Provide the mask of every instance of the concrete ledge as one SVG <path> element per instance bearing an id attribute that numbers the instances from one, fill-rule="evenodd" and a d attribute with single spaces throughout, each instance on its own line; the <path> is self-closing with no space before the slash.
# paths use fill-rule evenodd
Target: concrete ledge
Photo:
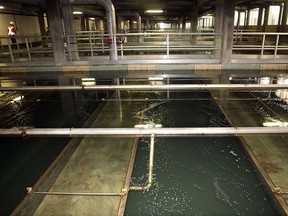
<path id="1" fill-rule="evenodd" d="M 4 75 L 14 74 L 39 75 L 74 75 L 72 74 L 81 75 L 107 75 L 105 76 L 114 75 L 112 76 L 131 74 L 139 72 L 144 73 L 163 73 L 167 74 L 171 73 L 175 74 L 187 73 L 204 74 L 222 74 L 220 73 L 229 74 L 246 74 L 244 75 L 253 74 L 257 74 L 264 73 L 268 75 L 277 73 L 282 74 L 287 74 L 288 65 L 284 64 L 192 64 L 188 63 L 178 64 L 163 64 L 123 64 L 113 65 L 109 64 L 105 65 L 85 65 L 81 66 L 77 65 L 66 66 L 60 67 L 46 66 L 38 67 L 40 66 L 20 67 L 0 67 L 0 73 Z"/>

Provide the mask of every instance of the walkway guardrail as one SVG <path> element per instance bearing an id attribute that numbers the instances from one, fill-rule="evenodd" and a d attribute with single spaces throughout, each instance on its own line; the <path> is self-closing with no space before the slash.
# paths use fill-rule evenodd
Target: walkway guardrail
<path id="1" fill-rule="evenodd" d="M 288 34 L 286 33 L 273 33 L 253 32 L 234 32 L 233 53 L 235 54 L 239 53 L 244 54 L 258 54 L 260 59 L 263 59 L 264 56 L 271 56 L 270 58 L 274 60 L 280 57 L 280 55 L 287 55 L 288 53 L 288 44 L 287 40 L 288 38 Z"/>
<path id="2" fill-rule="evenodd" d="M 114 39 L 117 43 L 117 48 L 118 60 L 143 60 L 143 55 L 150 55 L 154 58 L 169 60 L 170 59 L 194 59 L 195 61 L 203 59 L 212 59 L 216 62 L 220 63 L 219 57 L 216 57 L 216 53 L 221 51 L 219 43 L 217 44 L 217 39 L 221 37 L 221 33 L 210 32 L 188 33 L 178 33 L 164 32 L 152 33 L 148 32 L 140 33 L 116 34 L 115 35 L 105 34 L 91 34 L 78 32 L 76 35 L 68 35 L 63 38 L 67 61 L 92 61 L 104 59 L 109 61 L 109 53 L 112 49 L 111 42 Z M 232 51 L 232 60 L 239 58 L 249 61 L 254 55 L 254 61 L 263 59 L 268 60 L 277 60 L 288 61 L 288 45 L 287 41 L 288 33 L 239 32 L 234 32 L 234 37 Z M 0 36 L 0 62 L 42 62 L 53 61 L 53 52 L 51 38 L 49 35 L 42 36 L 38 35 L 29 35 L 25 36 L 16 36 L 16 44 L 12 44 L 9 36 Z M 76 59 L 72 57 L 76 55 L 80 57 Z"/>

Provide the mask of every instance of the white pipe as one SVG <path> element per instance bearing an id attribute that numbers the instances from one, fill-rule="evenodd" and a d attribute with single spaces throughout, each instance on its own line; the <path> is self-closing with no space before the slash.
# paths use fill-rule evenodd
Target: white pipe
<path id="1" fill-rule="evenodd" d="M 81 196 L 120 196 L 125 195 L 122 193 L 108 193 L 102 192 L 104 193 L 90 192 L 54 192 L 46 191 L 48 192 L 33 191 L 32 189 L 32 191 L 28 193 L 30 194 L 34 194 L 51 195 L 64 195 Z"/>
<path id="2" fill-rule="evenodd" d="M 129 187 L 129 190 L 147 190 L 152 187 L 153 179 L 153 169 L 154 153 L 155 139 L 155 135 L 153 134 L 151 134 L 150 145 L 149 162 L 149 169 L 148 178 L 148 182 L 146 186 L 133 186 Z"/>
<path id="3" fill-rule="evenodd" d="M 0 91 L 54 91 L 71 90 L 75 91 L 86 90 L 220 90 L 224 89 L 237 90 L 247 90 L 282 89 L 288 89 L 288 84 L 171 84 L 169 85 L 110 85 L 88 86 L 48 86 L 29 86 L 7 87 L 0 87 Z"/>
<path id="4" fill-rule="evenodd" d="M 178 136 L 201 135 L 235 135 L 268 134 L 284 134 L 288 133 L 288 127 L 204 127 L 192 128 L 184 127 L 182 128 L 36 128 L 0 129 L 0 136 L 64 136 L 68 136 L 72 137 L 77 136 L 96 136 L 100 135 L 119 136 L 127 136 L 131 135 L 136 136 L 147 136 L 153 134 L 157 135 L 170 136 Z"/>

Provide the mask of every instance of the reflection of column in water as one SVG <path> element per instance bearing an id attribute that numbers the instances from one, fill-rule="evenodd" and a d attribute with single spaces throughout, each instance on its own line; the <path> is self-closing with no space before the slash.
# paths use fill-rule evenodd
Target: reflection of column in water
<path id="1" fill-rule="evenodd" d="M 60 91 L 60 92 L 62 107 L 65 119 L 70 119 L 74 114 L 74 107 L 73 100 L 72 91 Z M 58 84 L 59 86 L 64 85 L 70 85 L 70 78 L 64 77 L 58 77 Z"/>
<path id="2" fill-rule="evenodd" d="M 288 90 L 286 89 L 280 89 L 275 91 L 276 96 L 277 96 L 286 101 L 287 103 L 288 101 Z M 288 77 L 280 77 L 279 79 L 278 77 L 277 84 L 281 85 L 282 84 L 288 84 Z"/>

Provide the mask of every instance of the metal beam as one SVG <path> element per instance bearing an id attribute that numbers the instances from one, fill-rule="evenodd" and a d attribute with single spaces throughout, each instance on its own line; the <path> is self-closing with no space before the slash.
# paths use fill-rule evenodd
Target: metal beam
<path id="1" fill-rule="evenodd" d="M 137 136 L 147 136 L 152 134 L 162 136 L 179 136 L 202 135 L 236 135 L 234 136 L 242 135 L 265 134 L 288 134 L 288 127 L 199 127 L 195 128 L 191 127 L 184 127 L 182 128 L 33 128 L 29 129 L 25 128 L 0 129 L 0 136 L 24 136 L 22 137 L 31 136 L 40 136 L 44 137 L 51 136 L 68 136 L 72 137 L 83 136 L 97 136 L 101 135 L 118 136 L 130 136 L 128 135 Z"/>
<path id="2" fill-rule="evenodd" d="M 146 91 L 153 90 L 221 90 L 225 89 L 230 90 L 261 90 L 284 89 L 288 89 L 288 84 L 173 84 L 169 85 L 110 85 L 88 86 L 70 86 L 72 85 L 66 86 L 30 86 L 8 87 L 0 87 L 0 91 L 62 91 L 71 90 L 75 91 L 86 90 L 148 90 Z"/>

